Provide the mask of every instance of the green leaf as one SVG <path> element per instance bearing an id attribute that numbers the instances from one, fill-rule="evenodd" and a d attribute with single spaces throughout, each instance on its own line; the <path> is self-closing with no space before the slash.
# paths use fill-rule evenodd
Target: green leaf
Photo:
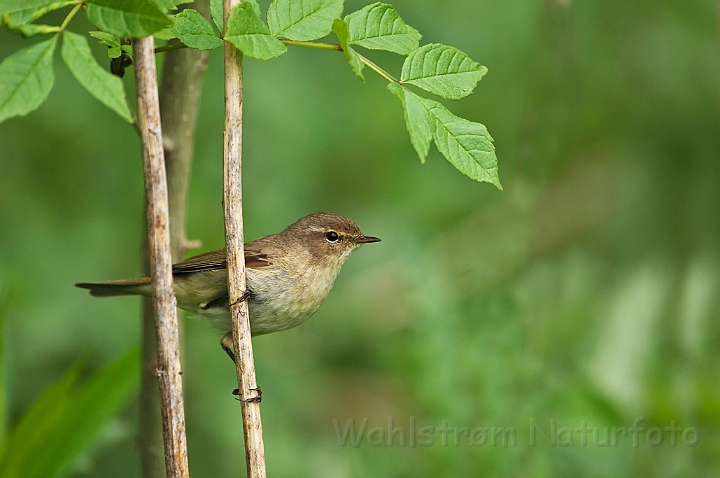
<path id="1" fill-rule="evenodd" d="M 87 16 L 89 21 L 100 29 L 122 38 L 136 38 L 148 36 L 171 24 L 171 19 L 163 13 L 161 9 L 154 3 L 148 0 L 87 0 Z"/>
<path id="2" fill-rule="evenodd" d="M 169 26 L 153 33 L 154 39 L 159 40 L 166 40 L 164 41 L 170 40 L 176 38 L 176 36 L 173 32 L 173 26 Z"/>
<path id="3" fill-rule="evenodd" d="M 57 41 L 57 36 L 18 51 L 6 58 L 0 65 L 0 122 L 10 117 L 24 115 L 36 109 L 46 99 L 52 88 L 54 81 L 54 75 L 52 58 Z"/>
<path id="4" fill-rule="evenodd" d="M 210 5 L 211 17 L 219 32 L 223 33 L 223 0 L 210 0 Z M 260 16 L 258 13 L 258 17 Z"/>
<path id="5" fill-rule="evenodd" d="M 228 28 L 224 39 L 230 42 L 246 55 L 255 58 L 264 60 L 280 56 L 287 51 L 286 46 L 270 34 L 270 30 L 260 19 L 255 12 L 252 6 L 247 2 L 243 2 L 232 9 L 228 23 Z"/>
<path id="6" fill-rule="evenodd" d="M 211 17 L 219 32 L 223 32 L 223 0 L 210 0 Z M 249 3 L 253 8 L 258 18 L 261 18 L 261 11 L 260 6 L 257 2 L 257 0 L 244 0 L 244 2 Z"/>
<path id="7" fill-rule="evenodd" d="M 23 9 L 2 15 L 2 23 L 6 25 L 10 30 L 21 34 L 26 37 L 30 37 L 38 34 L 53 33 L 60 30 L 60 26 L 40 25 L 33 25 L 32 23 L 46 14 L 77 2 L 73 0 L 56 0 L 44 6 Z"/>
<path id="8" fill-rule="evenodd" d="M 114 111 L 129 123 L 133 122 L 131 114 L 128 108 L 122 80 L 100 66 L 95 59 L 85 37 L 66 30 L 63 34 L 63 41 L 61 52 L 63 60 L 73 75 L 88 92 L 106 106 Z"/>
<path id="9" fill-rule="evenodd" d="M 477 181 L 488 182 L 495 185 L 498 189 L 503 190 L 498 175 L 497 159 L 491 137 L 484 125 L 455 116 L 439 102 L 419 97 L 420 102 L 427 110 L 435 124 L 433 138 L 437 147 L 441 154 L 462 173 Z"/>
<path id="10" fill-rule="evenodd" d="M 121 50 L 129 57 L 132 62 L 133 59 L 133 53 L 134 55 L 133 49 L 131 45 L 130 45 L 125 44 L 120 46 Z"/>
<path id="11" fill-rule="evenodd" d="M 163 12 L 167 12 L 169 10 L 176 10 L 178 3 L 183 3 L 183 0 L 152 0 Z"/>
<path id="12" fill-rule="evenodd" d="M 58 0 L 0 0 L 0 15 L 17 12 L 23 10 L 31 10 L 43 8 L 56 2 Z"/>
<path id="13" fill-rule="evenodd" d="M 292 40 L 305 41 L 319 39 L 329 34 L 333 27 L 333 20 L 341 15 L 343 8 L 343 0 L 274 0 L 269 7 L 267 15 L 268 24 L 271 32 L 274 36 L 287 38 Z"/>
<path id="14" fill-rule="evenodd" d="M 393 94 L 399 98 L 403 106 L 406 126 L 410 135 L 411 143 L 416 151 L 422 163 L 424 163 L 429 151 L 430 146 L 435 125 L 434 120 L 425 106 L 421 101 L 421 98 L 395 82 L 388 83 L 388 88 Z"/>
<path id="15" fill-rule="evenodd" d="M 25 413 L 12 431 L 0 460 L 0 477 L 44 478 L 58 476 L 90 445 L 100 429 L 124 406 L 138 382 L 138 350 L 134 348 L 96 374 L 77 391 L 72 391 L 81 367 L 81 363 L 74 366 L 61 380 L 44 391 Z"/>
<path id="16" fill-rule="evenodd" d="M 365 80 L 362 72 L 364 65 L 358 55 L 350 46 L 348 42 L 349 40 L 349 26 L 342 18 L 336 18 L 333 23 L 332 29 L 338 38 L 341 46 L 346 57 L 354 74 L 363 81 Z"/>
<path id="17" fill-rule="evenodd" d="M 113 47 L 108 49 L 108 57 L 112 59 L 117 58 L 119 58 L 122 54 L 122 50 L 120 46 L 116 46 L 118 47 Z"/>
<path id="18" fill-rule="evenodd" d="M 36 451 L 33 469 L 37 478 L 53 476 L 60 473 L 70 465 L 80 453 L 92 443 L 93 439 L 104 425 L 124 407 L 137 387 L 139 379 L 138 366 L 139 350 L 135 347 L 93 376 L 74 394 L 69 404 L 63 412 L 53 434 L 49 437 L 42 449 Z M 32 474 L 22 475 L 31 478 Z"/>
<path id="19" fill-rule="evenodd" d="M 260 6 L 257 1 L 258 0 L 242 0 L 242 1 L 251 5 L 254 11 L 258 18 L 261 18 L 261 10 Z"/>
<path id="20" fill-rule="evenodd" d="M 100 41 L 100 43 L 109 47 L 119 47 L 121 43 L 120 44 L 120 39 L 113 35 L 105 32 L 99 31 L 90 31 L 89 34 L 91 37 L 95 38 Z"/>
<path id="21" fill-rule="evenodd" d="M 383 3 L 376 3 L 367 6 L 360 10 L 347 15 L 345 19 L 349 26 L 349 44 L 356 44 L 369 49 L 389 51 L 403 55 L 407 55 L 418 47 L 422 35 L 416 30 L 405 23 L 391 5 Z"/>
<path id="22" fill-rule="evenodd" d="M 412 84 L 444 98 L 458 100 L 471 94 L 477 83 L 487 72 L 487 68 L 470 59 L 466 54 L 453 47 L 440 44 L 428 44 L 412 52 L 404 62 L 401 75 L 401 83 Z"/>
<path id="23" fill-rule="evenodd" d="M 59 26 L 29 24 L 25 25 L 20 25 L 11 29 L 19 33 L 26 38 L 29 38 L 38 35 L 42 34 L 55 33 L 61 30 Z"/>
<path id="24" fill-rule="evenodd" d="M 59 419 L 64 408 L 68 406 L 72 389 L 78 378 L 83 366 L 83 360 L 78 360 L 58 381 L 46 388 L 24 412 L 13 427 L 3 448 L 0 452 L 0 477 L 22 477 L 24 469 L 29 465 L 30 458 L 42 445 L 47 436 L 51 434 Z"/>
<path id="25" fill-rule="evenodd" d="M 222 46 L 224 41 L 216 36 L 211 24 L 198 12 L 192 9 L 186 9 L 176 15 L 173 32 L 181 42 L 191 48 L 202 50 L 211 50 Z"/>

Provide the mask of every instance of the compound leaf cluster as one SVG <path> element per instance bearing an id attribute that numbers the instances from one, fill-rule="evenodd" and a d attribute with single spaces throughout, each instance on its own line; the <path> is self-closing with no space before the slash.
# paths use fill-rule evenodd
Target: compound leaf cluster
<path id="1" fill-rule="evenodd" d="M 262 18 L 262 11 L 256 0 L 244 0 L 230 12 L 227 25 L 223 25 L 222 0 L 210 0 L 212 23 L 195 10 L 187 8 L 173 15 L 167 12 L 175 8 L 175 0 L 84 0 L 88 20 L 98 28 L 89 34 L 108 47 L 108 56 L 119 63 L 132 61 L 132 50 L 129 39 L 151 35 L 161 39 L 177 38 L 185 46 L 200 50 L 218 49 L 226 40 L 248 57 L 266 60 L 285 54 L 288 45 L 305 46 L 343 51 L 354 75 L 364 80 L 364 68 L 369 67 L 389 81 L 388 88 L 401 102 L 411 143 L 422 163 L 427 158 L 432 141 L 443 156 L 461 172 L 474 180 L 488 182 L 501 189 L 495 152 L 491 137 L 484 125 L 455 116 L 441 103 L 420 96 L 408 88 L 415 87 L 448 100 L 459 100 L 471 94 L 488 69 L 456 48 L 436 42 L 420 46 L 421 34 L 403 20 L 391 4 L 377 2 L 342 17 L 343 0 L 273 0 L 266 13 L 266 22 Z M 0 0 L 0 19 L 9 29 L 27 37 L 42 34 L 55 34 L 52 38 L 16 52 L 0 63 L 0 121 L 34 111 L 45 99 L 54 85 L 52 61 L 58 38 L 62 37 L 61 57 L 79 83 L 92 95 L 127 121 L 132 122 L 121 80 L 101 67 L 94 58 L 85 38 L 64 29 L 81 4 L 80 0 Z M 398 80 L 358 52 L 357 48 L 388 51 L 405 57 Z M 62 26 L 35 24 L 44 14 L 66 7 L 73 9 Z M 316 42 L 333 32 L 340 44 Z"/>
<path id="2" fill-rule="evenodd" d="M 339 48 L 345 55 L 353 73 L 364 81 L 364 66 L 380 69 L 356 51 L 357 46 L 372 50 L 382 50 L 406 56 L 399 81 L 386 73 L 382 75 L 390 81 L 389 89 L 401 102 L 411 142 L 421 161 L 425 161 L 432 141 L 440 153 L 461 172 L 474 180 L 488 182 L 502 190 L 498 175 L 497 160 L 491 137 L 484 125 L 455 116 L 439 102 L 421 97 L 408 89 L 408 84 L 449 100 L 459 100 L 471 94 L 479 81 L 487 72 L 487 68 L 474 61 L 466 54 L 454 47 L 435 43 L 420 46 L 421 33 L 405 23 L 391 4 L 374 3 L 341 18 L 342 0 L 274 0 L 268 10 L 266 27 L 257 11 L 241 3 L 233 10 L 225 37 L 246 55 L 254 58 L 269 59 L 285 53 L 284 43 L 291 45 L 321 39 L 332 30 L 339 42 Z M 243 22 L 231 22 L 236 12 L 242 12 Z"/>

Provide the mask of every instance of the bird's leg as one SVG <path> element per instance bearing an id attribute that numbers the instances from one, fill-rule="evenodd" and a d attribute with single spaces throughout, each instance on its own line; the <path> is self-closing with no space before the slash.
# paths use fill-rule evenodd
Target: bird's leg
<path id="1" fill-rule="evenodd" d="M 233 361 L 235 364 L 235 355 L 232 349 L 232 332 L 230 332 L 221 337 L 221 345 L 223 349 Z M 262 399 L 262 391 L 259 386 L 256 388 L 249 389 L 257 392 L 257 396 L 242 400 L 241 401 L 247 402 L 260 402 Z M 232 394 L 239 397 L 239 389 L 234 389 Z"/>
<path id="2" fill-rule="evenodd" d="M 228 355 L 235 364 L 235 355 L 232 349 L 233 343 L 232 332 L 229 332 L 222 337 L 220 342 L 223 349 Z"/>
<path id="3" fill-rule="evenodd" d="M 221 345 L 223 349 L 228 355 L 235 364 L 236 362 L 235 355 L 232 350 L 233 342 L 232 331 L 230 331 L 221 338 Z M 247 290 L 241 295 L 234 304 L 237 304 L 247 300 L 250 297 L 251 293 L 249 289 L 245 289 Z M 217 299 L 215 301 L 209 302 L 205 304 L 201 304 L 201 308 L 205 309 L 209 308 L 212 303 L 220 299 Z M 226 297 L 221 299 L 228 299 Z"/>
<path id="4" fill-rule="evenodd" d="M 235 364 L 235 355 L 232 349 L 233 342 L 232 333 L 233 332 L 229 332 L 221 338 L 221 345 L 223 349 L 228 355 Z M 234 395 L 239 395 L 239 389 L 235 389 L 232 393 Z"/>
<path id="5" fill-rule="evenodd" d="M 235 354 L 232 349 L 233 343 L 232 331 L 224 335 L 221 339 L 221 345 L 223 349 L 228 355 L 235 364 L 236 362 Z M 251 389 L 257 392 L 257 396 L 248 399 L 240 400 L 246 402 L 260 402 L 262 399 L 262 392 L 259 386 L 257 388 Z M 234 304 L 237 304 L 247 300 L 251 294 L 248 288 L 237 300 Z M 232 394 L 239 397 L 239 389 L 234 389 Z"/>

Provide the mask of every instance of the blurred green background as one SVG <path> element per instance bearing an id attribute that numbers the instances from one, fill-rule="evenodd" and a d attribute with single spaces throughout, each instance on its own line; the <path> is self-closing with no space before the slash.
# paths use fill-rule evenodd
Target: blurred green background
<path id="1" fill-rule="evenodd" d="M 651 476 L 720 476 L 720 165 L 720 4 L 715 0 L 504 0 L 395 0 L 397 11 L 429 41 L 454 45 L 490 69 L 472 97 L 446 104 L 454 113 L 486 125 L 495 140 L 504 192 L 462 176 L 434 150 L 421 167 L 406 135 L 400 104 L 370 71 L 365 85 L 353 77 L 342 54 L 293 48 L 279 60 L 245 62 L 244 213 L 248 240 L 275 232 L 314 211 L 333 211 L 353 218 L 365 233 L 382 237 L 383 243 L 364 247 L 347 262 L 330 297 L 310 321 L 296 329 L 254 340 L 269 475 L 286 477 Z M 82 90 L 56 57 L 57 78 L 49 100 L 35 113 L 0 124 L 0 294 L 9 301 L 5 335 L 8 418 L 11 422 L 85 351 L 90 351 L 90 369 L 95 371 L 138 343 L 140 303 L 136 298 L 94 299 L 72 283 L 139 275 L 143 192 L 138 137 L 133 129 Z M 220 334 L 201 321 L 187 318 L 184 378 L 191 473 L 196 477 L 240 476 L 245 468 L 239 407 L 231 395 L 236 372 L 218 345 Z M 222 54 L 213 51 L 205 79 L 188 210 L 189 238 L 202 240 L 202 251 L 222 247 Z M 73 467 L 74 477 L 126 477 L 140 474 L 134 439 L 138 404 L 135 400 L 103 430 L 97 443 Z M 586 424 L 602 442 L 605 428 L 629 428 L 641 416 L 643 428 L 659 427 L 665 441 L 653 447 L 642 430 L 637 447 L 619 431 L 617 444 L 602 447 L 590 431 L 585 447 L 575 429 Z M 380 431 L 363 436 L 359 446 L 339 445 L 335 424 L 388 428 L 389 416 L 393 427 L 404 427 L 406 442 L 378 445 Z M 462 429 L 512 427 L 516 441 L 472 444 Z M 434 426 L 433 444 L 409 446 L 411 420 L 417 427 Z M 0 59 L 31 43 L 1 30 Z M 367 55 L 391 72 L 399 72 L 401 57 L 372 52 Z M 70 28 L 83 33 L 90 28 L 79 15 Z M 557 427 L 555 446 L 532 427 L 550 435 L 553 420 Z M 667 428 L 674 421 L 680 429 L 673 447 Z M 346 12 L 368 3 L 346 0 Z M 443 445 L 443 421 L 451 430 Z"/>

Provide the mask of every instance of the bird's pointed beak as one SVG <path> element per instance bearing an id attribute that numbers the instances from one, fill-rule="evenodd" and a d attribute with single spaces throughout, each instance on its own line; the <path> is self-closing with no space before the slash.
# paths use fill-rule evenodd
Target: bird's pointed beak
<path id="1" fill-rule="evenodd" d="M 376 237 L 360 235 L 362 236 L 355 237 L 354 242 L 358 244 L 370 243 L 379 242 L 381 241 L 381 239 Z"/>

